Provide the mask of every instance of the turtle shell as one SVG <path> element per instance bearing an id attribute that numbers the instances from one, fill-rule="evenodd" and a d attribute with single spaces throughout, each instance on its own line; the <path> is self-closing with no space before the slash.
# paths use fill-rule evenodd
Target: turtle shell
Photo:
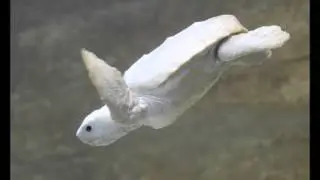
<path id="1" fill-rule="evenodd" d="M 124 74 L 124 78 L 128 86 L 134 90 L 145 91 L 158 88 L 162 84 L 169 80 L 183 68 L 187 68 L 186 64 L 193 60 L 197 56 L 220 42 L 231 35 L 244 32 L 248 32 L 246 28 L 242 26 L 235 16 L 231 15 L 222 15 L 215 17 L 202 21 L 199 21 L 194 23 L 185 29 L 173 36 L 168 37 L 161 45 L 148 54 L 144 55 L 129 68 Z"/>

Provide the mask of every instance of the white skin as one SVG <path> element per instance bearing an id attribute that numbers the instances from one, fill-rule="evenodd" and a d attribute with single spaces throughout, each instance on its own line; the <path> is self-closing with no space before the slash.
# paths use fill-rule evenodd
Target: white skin
<path id="1" fill-rule="evenodd" d="M 107 106 L 105 105 L 87 115 L 78 129 L 76 135 L 83 143 L 88 144 L 92 146 L 106 146 L 112 143 L 128 133 L 133 130 L 143 126 L 138 124 L 132 125 L 128 125 L 122 124 L 111 119 L 110 112 Z"/>
<path id="2" fill-rule="evenodd" d="M 262 51 L 266 51 L 280 47 L 290 38 L 289 34 L 283 31 L 277 26 L 268 26 L 244 33 L 235 35 L 230 38 L 219 47 L 218 55 L 220 60 L 227 62 L 234 60 L 241 56 Z M 83 143 L 88 144 L 92 146 L 106 146 L 111 144 L 120 138 L 124 136 L 130 132 L 141 127 L 144 123 L 145 119 L 138 120 L 137 123 L 130 125 L 121 123 L 112 119 L 109 108 L 106 105 L 98 109 L 87 115 L 78 129 L 76 135 Z"/>

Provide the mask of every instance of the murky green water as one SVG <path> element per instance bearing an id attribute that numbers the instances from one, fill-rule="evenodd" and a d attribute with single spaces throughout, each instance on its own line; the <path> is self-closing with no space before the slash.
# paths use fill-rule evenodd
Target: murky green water
<path id="1" fill-rule="evenodd" d="M 260 106 L 255 107 L 219 105 L 200 109 L 194 108 L 186 114 L 175 124 L 170 127 L 160 130 L 152 130 L 148 128 L 142 128 L 123 138 L 111 146 L 102 148 L 94 148 L 82 144 L 75 139 L 72 144 L 64 143 L 55 143 L 49 150 L 42 147 L 51 142 L 34 142 L 36 147 L 31 151 L 27 149 L 28 144 L 11 145 L 13 149 L 11 167 L 12 176 L 16 179 L 43 179 L 47 180 L 60 179 L 122 179 L 161 180 L 166 179 L 171 180 L 192 180 L 199 179 L 203 180 L 220 179 L 275 180 L 279 179 L 296 180 L 308 179 L 309 175 L 309 121 L 308 108 L 294 107 L 290 108 L 273 106 L 266 107 Z M 23 138 L 22 131 L 13 127 L 12 133 L 21 134 L 19 138 Z M 66 132 L 64 136 L 72 135 Z M 48 136 L 47 141 L 53 141 Z M 15 149 L 19 147 L 24 149 Z"/>
<path id="2" fill-rule="evenodd" d="M 11 7 L 11 150 L 11 179 L 16 180 L 305 180 L 309 178 L 309 107 L 301 103 L 308 104 L 309 92 L 309 2 L 298 0 L 197 0 L 95 0 L 91 1 L 59 0 L 11 0 Z M 95 89 L 91 85 L 80 57 L 80 48 L 86 48 L 94 52 L 109 63 L 124 71 L 143 54 L 155 48 L 167 37 L 174 34 L 194 22 L 223 14 L 234 14 L 246 28 L 252 29 L 265 25 L 277 24 L 292 35 L 286 46 L 275 51 L 271 59 L 263 66 L 250 69 L 244 69 L 223 78 L 223 82 L 214 89 L 198 104 L 185 114 L 173 125 L 160 130 L 153 130 L 147 127 L 139 129 L 108 147 L 96 148 L 82 144 L 75 136 L 75 132 L 85 115 L 101 105 Z"/>

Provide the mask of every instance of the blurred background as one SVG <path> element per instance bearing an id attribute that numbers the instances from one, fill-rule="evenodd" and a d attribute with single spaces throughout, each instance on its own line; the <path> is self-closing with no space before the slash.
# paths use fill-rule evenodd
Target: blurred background
<path id="1" fill-rule="evenodd" d="M 11 179 L 16 180 L 189 180 L 309 180 L 309 1 L 305 0 L 139 0 L 94 0 L 90 1 L 78 0 L 11 0 Z M 225 74 L 219 83 L 195 106 L 186 113 L 172 126 L 156 131 L 145 126 L 107 147 L 91 147 L 81 143 L 75 136 L 75 132 L 86 114 L 101 106 L 98 95 L 87 77 L 87 73 L 80 57 L 80 48 L 86 48 L 94 52 L 109 63 L 123 71 L 144 54 L 157 47 L 168 36 L 175 34 L 195 21 L 202 20 L 222 14 L 234 14 L 248 30 L 265 25 L 279 25 L 291 34 L 291 38 L 284 47 L 273 52 L 273 57 L 261 66 L 248 68 L 234 69 Z"/>

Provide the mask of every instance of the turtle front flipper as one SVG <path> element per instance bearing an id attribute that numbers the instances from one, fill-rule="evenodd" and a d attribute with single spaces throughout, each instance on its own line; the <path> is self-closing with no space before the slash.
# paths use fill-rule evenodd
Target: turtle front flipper
<path id="1" fill-rule="evenodd" d="M 143 116 L 144 112 L 146 108 L 144 104 L 131 90 L 127 85 L 124 80 L 120 71 L 113 67 L 109 65 L 105 62 L 97 57 L 95 54 L 84 49 L 82 49 L 81 52 L 82 57 L 92 83 L 96 88 L 98 92 L 103 103 L 107 105 L 110 110 L 111 114 L 113 120 L 121 123 L 125 123 L 129 124 L 134 123 Z"/>
<path id="2" fill-rule="evenodd" d="M 252 58 L 255 62 L 260 61 L 264 59 L 271 56 L 271 50 L 282 47 L 290 38 L 290 34 L 286 32 L 281 30 L 280 26 L 271 25 L 273 26 L 264 26 L 248 32 L 234 35 L 225 40 L 220 46 L 217 51 L 217 55 L 219 59 L 223 62 L 229 62 L 235 60 L 237 60 L 242 57 L 246 56 L 245 59 L 249 55 L 253 55 Z M 250 64 L 250 60 L 247 62 L 243 62 L 246 64 Z"/>

